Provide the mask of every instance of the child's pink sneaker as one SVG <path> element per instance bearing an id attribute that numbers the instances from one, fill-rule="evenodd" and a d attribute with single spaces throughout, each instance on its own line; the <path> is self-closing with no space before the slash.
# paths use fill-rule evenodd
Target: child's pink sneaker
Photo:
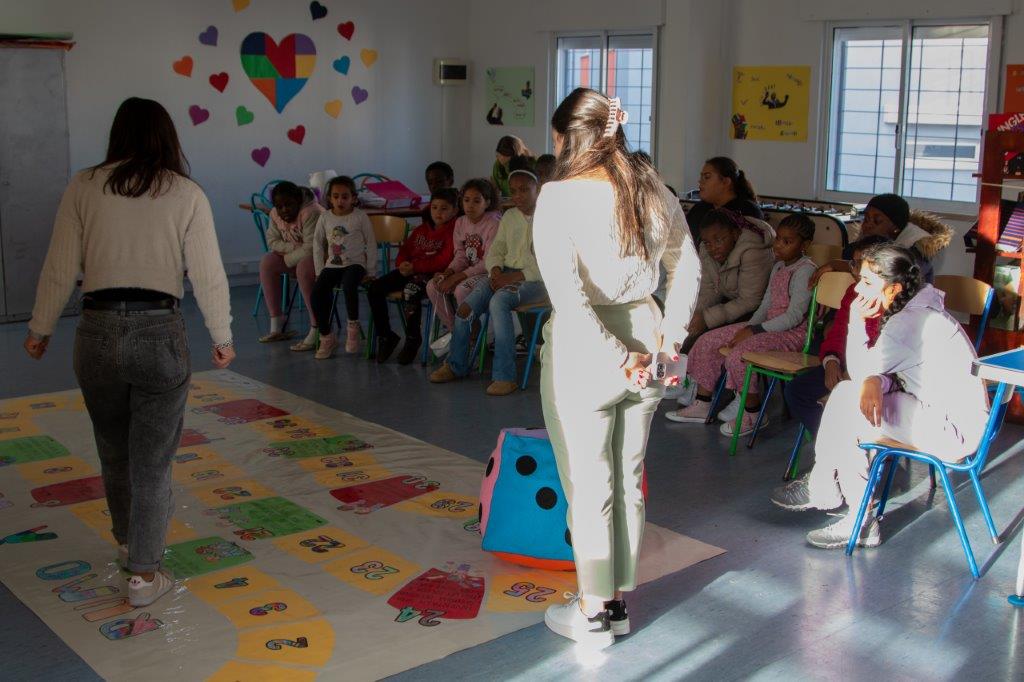
<path id="1" fill-rule="evenodd" d="M 740 428 L 740 436 L 746 436 L 753 432 L 757 417 L 757 412 L 752 412 L 744 410 Z M 723 422 L 720 427 L 720 432 L 722 435 L 732 437 L 736 421 L 734 416 L 731 420 Z M 762 428 L 768 425 L 768 417 L 763 417 L 761 424 Z"/>
<path id="2" fill-rule="evenodd" d="M 666 418 L 672 421 L 680 423 L 705 423 L 710 411 L 710 401 L 696 399 L 688 406 L 674 411 L 670 411 L 665 414 Z"/>
<path id="3" fill-rule="evenodd" d="M 347 326 L 345 349 L 345 353 L 356 353 L 359 349 L 360 327 L 358 321 L 348 321 Z"/>
<path id="4" fill-rule="evenodd" d="M 319 360 L 328 359 L 332 357 L 338 344 L 337 334 L 331 333 L 333 334 L 321 335 L 319 343 L 319 347 L 316 352 L 314 357 Z"/>

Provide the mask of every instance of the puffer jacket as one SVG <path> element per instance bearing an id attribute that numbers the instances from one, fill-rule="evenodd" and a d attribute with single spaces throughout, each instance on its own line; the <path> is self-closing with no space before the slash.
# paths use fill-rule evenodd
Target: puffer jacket
<path id="1" fill-rule="evenodd" d="M 702 269 L 702 276 L 696 309 L 702 311 L 707 327 L 711 329 L 735 322 L 744 316 L 753 313 L 759 306 L 766 290 L 774 261 L 772 246 L 774 239 L 773 233 L 767 229 L 761 234 L 748 229 L 743 229 L 735 245 L 724 263 L 718 263 L 711 256 L 702 242 L 699 251 Z"/>
<path id="2" fill-rule="evenodd" d="M 927 212 L 915 210 L 911 211 L 909 223 L 900 233 L 895 240 L 898 245 L 908 247 L 913 246 L 926 260 L 931 261 L 938 253 L 949 245 L 954 234 L 954 230 L 935 215 Z"/>

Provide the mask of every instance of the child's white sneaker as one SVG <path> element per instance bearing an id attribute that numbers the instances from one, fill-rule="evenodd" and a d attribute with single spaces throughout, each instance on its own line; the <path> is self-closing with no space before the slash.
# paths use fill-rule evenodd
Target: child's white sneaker
<path id="1" fill-rule="evenodd" d="M 686 407 L 675 410 L 671 410 L 664 415 L 670 421 L 681 423 L 705 423 L 710 412 L 710 402 L 705 400 L 698 400 Z"/>
<path id="2" fill-rule="evenodd" d="M 604 649 L 614 643 L 614 636 L 611 630 L 608 611 L 602 608 L 595 616 L 589 617 L 582 612 L 580 594 L 564 593 L 569 600 L 566 604 L 553 604 L 545 610 L 545 625 L 555 633 L 580 643 L 594 650 Z"/>
<path id="3" fill-rule="evenodd" d="M 697 382 L 691 379 L 688 379 L 684 381 L 682 390 L 675 401 L 682 407 L 686 407 L 690 405 L 695 401 L 697 392 Z"/>
<path id="4" fill-rule="evenodd" d="M 328 359 L 332 357 L 339 343 L 336 334 L 333 333 L 320 336 L 319 345 L 314 356 L 318 360 Z"/>
<path id="5" fill-rule="evenodd" d="M 430 347 L 436 357 L 440 358 L 446 355 L 449 351 L 452 334 L 449 332 L 439 337 L 429 345 Z"/>
<path id="6" fill-rule="evenodd" d="M 746 436 L 753 432 L 755 424 L 757 420 L 757 412 L 744 411 L 740 427 L 740 436 Z M 734 431 L 736 414 L 731 420 L 723 422 L 720 428 L 720 433 L 725 436 L 731 437 Z M 762 428 L 768 425 L 769 421 L 765 416 L 760 423 Z"/>
<path id="7" fill-rule="evenodd" d="M 156 572 L 152 581 L 147 582 L 140 575 L 133 575 L 128 582 L 128 601 L 131 606 L 136 607 L 148 606 L 172 589 L 175 582 L 165 573 L 161 570 Z"/>
<path id="8" fill-rule="evenodd" d="M 738 395 L 724 408 L 720 410 L 717 416 L 718 421 L 725 422 L 734 422 L 739 411 L 740 401 Z"/>
<path id="9" fill-rule="evenodd" d="M 828 526 L 809 532 L 806 537 L 807 542 L 813 546 L 824 549 L 838 549 L 846 547 L 853 531 L 853 523 L 857 514 L 851 512 Z M 876 518 L 872 517 L 863 523 L 856 545 L 862 547 L 877 547 L 881 542 L 879 525 Z"/>

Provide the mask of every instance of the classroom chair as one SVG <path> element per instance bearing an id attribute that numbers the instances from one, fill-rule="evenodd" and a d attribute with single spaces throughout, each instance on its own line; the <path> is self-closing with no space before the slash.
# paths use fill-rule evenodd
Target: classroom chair
<path id="1" fill-rule="evenodd" d="M 392 269 L 391 247 L 401 245 L 408 233 L 408 224 L 403 218 L 387 215 L 371 215 L 370 218 L 378 248 L 380 259 L 380 273 L 385 274 Z"/>
<path id="2" fill-rule="evenodd" d="M 250 198 L 251 214 L 259 236 L 264 253 L 270 252 L 266 239 L 266 231 L 269 224 L 269 211 L 272 206 L 271 195 L 271 188 L 284 180 L 276 179 L 267 182 L 259 192 L 252 194 Z M 282 274 L 282 300 L 287 301 L 285 313 L 285 328 L 293 307 L 298 286 L 290 288 L 290 277 L 286 274 Z M 252 312 L 253 318 L 258 316 L 263 296 L 262 284 L 258 283 L 256 298 Z"/>
<path id="3" fill-rule="evenodd" d="M 525 390 L 528 382 L 534 359 L 535 351 L 544 317 L 552 311 L 550 302 L 545 301 L 537 303 L 523 305 L 513 309 L 516 313 L 534 315 L 534 322 L 530 340 L 527 347 L 527 359 L 520 384 L 520 390 Z M 479 316 L 480 324 L 480 329 L 474 346 L 471 350 L 471 356 L 478 353 L 478 371 L 483 374 L 485 357 L 487 328 L 489 321 L 489 313 L 485 312 Z"/>
<path id="4" fill-rule="evenodd" d="M 816 266 L 820 267 L 828 263 L 833 260 L 841 259 L 843 250 L 842 246 L 838 245 L 813 242 L 809 244 L 806 250 L 806 255 L 813 261 Z"/>
<path id="5" fill-rule="evenodd" d="M 949 463 L 932 454 L 917 450 L 912 445 L 885 438 L 873 443 L 861 443 L 860 447 L 869 453 L 874 450 L 875 456 L 871 466 L 866 490 L 858 508 L 854 528 L 846 548 L 846 555 L 851 555 L 855 549 L 861 526 L 883 468 L 886 462 L 891 462 L 876 513 L 876 518 L 882 520 L 899 458 L 927 463 L 933 471 L 937 470 L 948 502 L 948 506 L 973 578 L 978 580 L 980 573 L 964 525 L 961 513 L 955 498 L 955 491 L 950 481 L 949 473 L 966 473 L 970 480 L 993 543 L 998 544 L 999 538 L 979 477 L 984 468 L 991 445 L 1001 428 L 1008 405 L 1015 391 L 1003 384 L 998 384 L 996 389 L 985 432 L 975 453 L 956 463 Z"/>
<path id="6" fill-rule="evenodd" d="M 421 365 L 426 366 L 431 339 L 430 330 L 434 323 L 434 313 L 432 304 L 429 298 L 424 295 L 421 304 L 424 308 L 422 313 L 423 327 L 420 334 L 423 341 L 421 345 Z M 387 300 L 398 308 L 400 320 L 404 335 L 408 333 L 403 309 L 403 291 L 396 291 L 387 295 Z M 365 346 L 365 358 L 370 359 L 374 354 L 376 346 L 376 337 L 374 333 L 374 323 L 371 315 L 366 334 L 363 337 L 367 339 Z M 338 289 L 335 289 L 335 301 L 337 296 Z"/>

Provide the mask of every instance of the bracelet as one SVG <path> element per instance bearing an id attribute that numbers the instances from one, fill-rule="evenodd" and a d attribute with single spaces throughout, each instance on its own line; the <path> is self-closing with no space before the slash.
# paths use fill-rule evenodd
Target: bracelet
<path id="1" fill-rule="evenodd" d="M 233 340 L 229 339 L 228 341 L 222 343 L 214 344 L 213 347 L 214 350 L 223 350 L 229 348 L 233 346 Z"/>

